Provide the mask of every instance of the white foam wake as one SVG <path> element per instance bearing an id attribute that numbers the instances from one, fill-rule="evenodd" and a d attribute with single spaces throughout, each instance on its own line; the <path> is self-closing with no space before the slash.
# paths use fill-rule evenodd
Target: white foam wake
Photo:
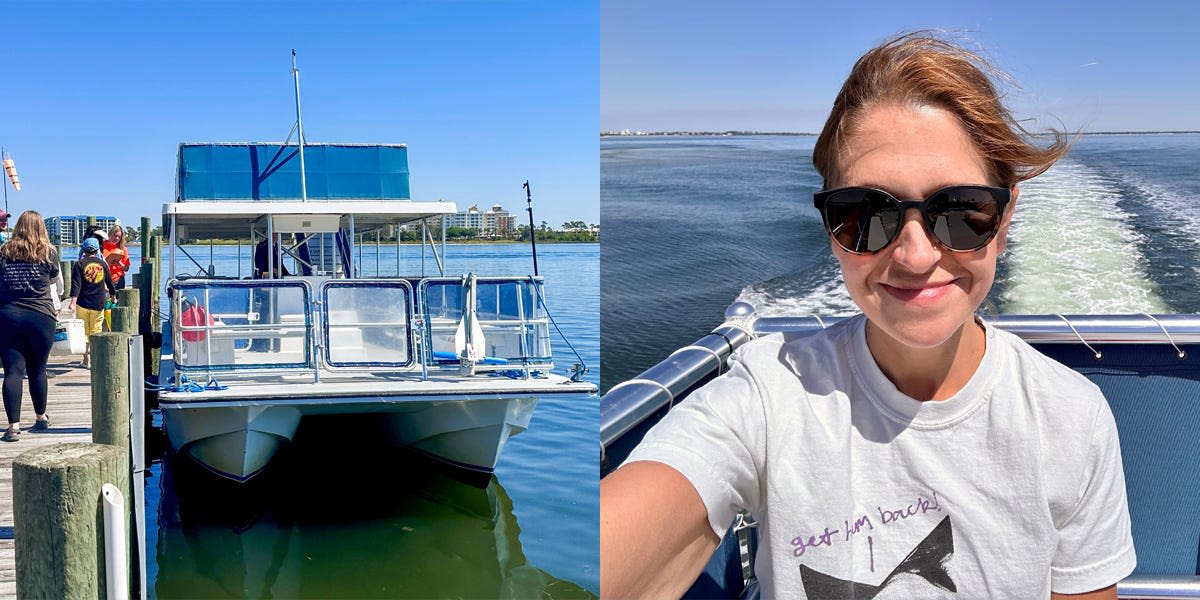
<path id="1" fill-rule="evenodd" d="M 1165 303 L 1157 296 L 1155 284 L 1145 274 L 1139 249 L 1141 234 L 1129 225 L 1130 214 L 1119 207 L 1120 194 L 1103 176 L 1087 166 L 1064 159 L 1048 172 L 1021 185 L 1021 194 L 1009 236 L 1008 279 L 1001 282 L 1000 309 L 1003 313 L 1020 314 L 1070 313 L 1074 314 L 1166 312 Z"/>
<path id="2" fill-rule="evenodd" d="M 852 300 L 839 275 L 822 281 L 804 290 L 791 290 L 784 292 L 768 289 L 760 283 L 746 287 L 740 294 L 738 300 L 747 302 L 755 306 L 757 316 L 795 316 L 800 315 L 845 316 L 856 314 L 859 310 Z"/>

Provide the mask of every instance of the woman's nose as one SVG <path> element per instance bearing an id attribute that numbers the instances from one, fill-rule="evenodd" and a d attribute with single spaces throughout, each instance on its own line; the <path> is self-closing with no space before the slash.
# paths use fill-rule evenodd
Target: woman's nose
<path id="1" fill-rule="evenodd" d="M 925 273 L 933 269 L 941 259 L 943 250 L 930 233 L 923 222 L 920 213 L 914 209 L 910 209 L 905 213 L 892 255 L 892 260 L 903 266 L 908 270 L 915 273 Z"/>

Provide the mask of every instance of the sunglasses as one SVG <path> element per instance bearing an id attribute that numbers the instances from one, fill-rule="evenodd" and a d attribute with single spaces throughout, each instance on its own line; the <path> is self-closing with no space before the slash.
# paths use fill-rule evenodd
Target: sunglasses
<path id="1" fill-rule="evenodd" d="M 1011 189 L 976 185 L 955 185 L 938 190 L 923 200 L 902 201 L 885 191 L 863 187 L 850 187 L 814 193 L 814 203 L 830 236 L 846 251 L 858 254 L 871 254 L 884 250 L 898 235 L 907 209 L 918 209 L 927 230 L 946 249 L 958 252 L 974 251 L 986 245 L 998 231 L 1004 210 L 1011 198 Z"/>

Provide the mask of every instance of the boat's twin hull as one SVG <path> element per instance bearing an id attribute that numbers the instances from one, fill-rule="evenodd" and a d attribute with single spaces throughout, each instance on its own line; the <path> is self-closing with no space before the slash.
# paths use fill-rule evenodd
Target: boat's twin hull
<path id="1" fill-rule="evenodd" d="M 383 400 L 379 399 L 326 399 L 318 403 L 293 402 L 266 404 L 259 402 L 222 401 L 218 402 L 162 402 L 163 419 L 170 443 L 175 450 L 189 455 L 208 470 L 235 481 L 246 481 L 264 469 L 280 446 L 292 440 L 303 416 L 354 414 L 357 419 L 369 420 L 371 427 L 362 428 L 363 432 L 382 437 L 379 442 L 396 447 L 409 447 L 456 467 L 480 473 L 492 472 L 508 438 L 527 428 L 536 404 L 535 397 L 469 397 L 471 398 Z"/>

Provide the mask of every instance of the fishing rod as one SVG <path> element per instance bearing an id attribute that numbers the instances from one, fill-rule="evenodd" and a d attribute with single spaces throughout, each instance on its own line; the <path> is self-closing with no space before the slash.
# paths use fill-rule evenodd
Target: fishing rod
<path id="1" fill-rule="evenodd" d="M 535 234 L 533 213 L 532 209 L 531 192 L 529 182 L 527 179 L 523 185 L 527 195 L 527 209 L 529 216 L 530 238 L 532 251 L 533 265 L 533 272 L 534 276 L 538 276 L 538 268 L 537 263 Z"/>

